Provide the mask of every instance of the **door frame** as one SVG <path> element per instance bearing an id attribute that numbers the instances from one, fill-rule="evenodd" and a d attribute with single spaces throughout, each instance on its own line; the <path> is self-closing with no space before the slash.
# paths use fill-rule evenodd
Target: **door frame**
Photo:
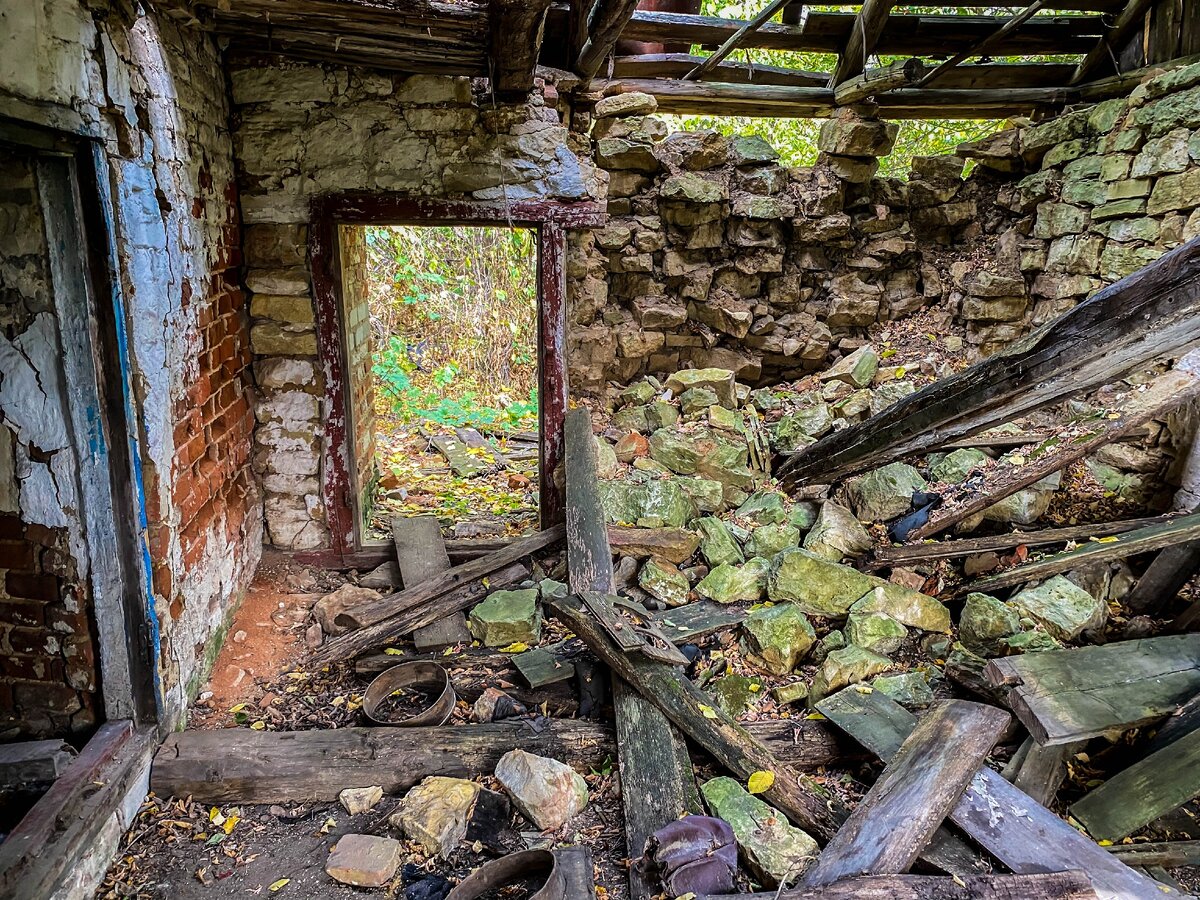
<path id="1" fill-rule="evenodd" d="M 566 237 L 568 229 L 600 226 L 606 219 L 603 203 L 591 202 L 442 200 L 389 192 L 340 192 L 319 195 L 312 200 L 309 233 L 309 248 L 319 364 L 325 380 L 325 450 L 322 461 L 322 491 L 330 539 L 330 548 L 295 555 L 307 562 L 324 565 L 361 566 L 390 556 L 390 547 L 382 553 L 363 546 L 355 514 L 354 449 L 350 436 L 349 373 L 344 328 L 339 241 L 340 225 L 498 226 L 528 228 L 537 234 L 538 265 L 539 513 L 543 529 L 562 522 L 564 514 L 563 487 L 553 478 L 563 456 L 563 424 L 568 402 L 566 347 Z"/>

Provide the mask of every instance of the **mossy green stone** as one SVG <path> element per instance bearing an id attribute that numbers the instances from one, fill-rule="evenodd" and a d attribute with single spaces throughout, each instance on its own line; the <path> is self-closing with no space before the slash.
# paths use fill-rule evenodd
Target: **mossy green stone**
<path id="1" fill-rule="evenodd" d="M 926 491 L 927 483 L 915 468 L 904 463 L 896 462 L 879 468 L 868 474 L 850 481 L 846 487 L 858 520 L 871 522 L 891 520 L 904 514 L 910 509 L 913 491 Z"/>
<path id="2" fill-rule="evenodd" d="M 744 562 L 744 554 L 724 521 L 707 515 L 697 520 L 696 527 L 701 536 L 700 553 L 710 567 Z"/>
<path id="3" fill-rule="evenodd" d="M 728 715 L 735 718 L 747 712 L 762 699 L 764 686 L 761 679 L 740 675 L 728 675 L 712 680 L 706 689 L 718 707 Z"/>
<path id="4" fill-rule="evenodd" d="M 743 857 L 754 874 L 764 885 L 773 886 L 783 882 L 794 884 L 799 873 L 818 856 L 819 848 L 815 840 L 802 830 L 791 825 L 784 815 L 747 791 L 740 783 L 729 777 L 722 776 L 705 782 L 701 787 L 701 793 L 712 814 L 728 823 L 734 834 Z"/>
<path id="5" fill-rule="evenodd" d="M 989 457 L 980 450 L 972 448 L 962 448 L 949 453 L 936 463 L 930 467 L 930 474 L 936 481 L 957 484 L 965 480 L 970 473 L 972 469 L 982 466 L 988 461 Z"/>
<path id="6" fill-rule="evenodd" d="M 852 645 L 830 652 L 819 667 L 810 688 L 810 704 L 814 705 L 827 696 L 849 685 L 860 682 L 887 671 L 893 667 L 893 663 L 888 658 L 861 647 Z"/>
<path id="7" fill-rule="evenodd" d="M 643 564 L 638 577 L 639 586 L 648 593 L 668 606 L 681 606 L 687 602 L 690 585 L 686 576 L 673 563 L 656 557 L 652 557 Z"/>
<path id="8" fill-rule="evenodd" d="M 816 640 L 815 630 L 806 616 L 789 603 L 750 611 L 743 625 L 751 648 L 759 657 L 768 671 L 781 675 L 791 673 Z"/>
<path id="9" fill-rule="evenodd" d="M 771 524 L 757 527 L 752 532 L 749 540 L 746 545 L 746 553 L 751 556 L 756 556 L 771 559 L 778 553 L 798 546 L 800 538 L 800 531 L 790 524 Z"/>
<path id="10" fill-rule="evenodd" d="M 515 642 L 536 643 L 540 640 L 542 621 L 537 588 L 494 592 L 471 610 L 468 621 L 469 629 L 475 638 L 490 647 L 505 647 Z"/>
<path id="11" fill-rule="evenodd" d="M 776 603 L 788 601 L 795 603 L 800 610 L 808 614 L 832 618 L 844 618 L 852 605 L 875 586 L 878 580 L 845 566 L 830 561 L 803 549 L 783 551 L 775 557 L 767 582 L 768 597 Z"/>
<path id="12" fill-rule="evenodd" d="M 872 687 L 904 706 L 909 707 L 924 707 L 930 705 L 934 699 L 933 691 L 924 675 L 918 671 L 889 676 L 879 676 L 870 683 Z"/>
<path id="13" fill-rule="evenodd" d="M 725 604 L 742 601 L 755 602 L 761 599 L 766 580 L 766 575 L 770 565 L 769 561 L 759 557 L 753 557 L 741 566 L 724 564 L 712 569 L 696 586 L 697 593 L 716 602 Z"/>
<path id="14" fill-rule="evenodd" d="M 1062 641 L 1072 641 L 1085 631 L 1102 628 L 1107 620 L 1107 607 L 1103 600 L 1099 600 L 1061 575 L 1056 575 L 1040 585 L 1020 591 L 1010 599 L 1009 604 L 1021 614 L 1029 617 L 1053 637 Z"/>
<path id="15" fill-rule="evenodd" d="M 907 636 L 907 631 L 903 625 L 886 613 L 870 612 L 861 613 L 852 611 L 849 615 L 844 629 L 846 638 L 851 645 L 861 647 L 882 655 L 888 655 L 898 651 Z"/>
<path id="16" fill-rule="evenodd" d="M 1020 617 L 1016 610 L 994 597 L 973 591 L 967 596 L 959 620 L 959 638 L 963 645 L 976 654 L 987 657 L 1001 655 L 1003 639 L 1014 635 L 1021 630 Z"/>
<path id="17" fill-rule="evenodd" d="M 946 632 L 950 630 L 951 620 L 949 610 L 937 599 L 896 584 L 876 579 L 876 583 L 870 592 L 854 603 L 851 609 L 855 612 L 883 612 L 904 625 L 928 632 Z"/>
<path id="18" fill-rule="evenodd" d="M 823 503 L 810 530 L 805 537 L 803 547 L 818 556 L 834 562 L 840 562 L 843 558 L 856 556 L 870 549 L 874 545 L 870 535 L 850 510 L 831 500 Z"/>

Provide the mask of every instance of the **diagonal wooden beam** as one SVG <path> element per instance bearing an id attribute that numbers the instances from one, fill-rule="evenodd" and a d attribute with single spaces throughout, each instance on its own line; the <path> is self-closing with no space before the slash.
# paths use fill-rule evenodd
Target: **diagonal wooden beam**
<path id="1" fill-rule="evenodd" d="M 684 76 L 684 80 L 699 80 L 715 67 L 740 45 L 743 39 L 752 34 L 776 15 L 781 9 L 789 4 L 792 0 L 772 0 L 765 8 L 751 20 L 747 22 L 732 35 L 711 55 Z M 802 21 L 793 24 L 802 24 Z"/>
<path id="2" fill-rule="evenodd" d="M 1114 22 L 1080 63 L 1069 83 L 1073 85 L 1081 83 L 1094 73 L 1106 60 L 1115 60 L 1125 43 L 1142 23 L 1147 12 L 1154 3 L 1154 0 L 1129 0 L 1128 5 L 1119 13 Z"/>
<path id="3" fill-rule="evenodd" d="M 918 83 L 917 87 L 924 87 L 934 82 L 944 73 L 969 57 L 984 55 L 989 49 L 1003 40 L 1038 12 L 1051 4 L 1053 0 L 1034 0 L 1036 1 L 1006 21 L 997 31 L 972 46 L 967 50 L 955 54 L 932 70 Z"/>
<path id="4" fill-rule="evenodd" d="M 599 71 L 602 64 L 612 53 L 618 39 L 633 16 L 639 0 L 598 0 L 588 25 L 588 37 L 581 50 L 575 64 L 575 71 L 586 81 L 594 77 Z"/>
<path id="5" fill-rule="evenodd" d="M 865 0 L 854 20 L 846 43 L 839 55 L 837 64 L 828 84 L 829 88 L 836 88 L 839 84 L 865 72 L 867 57 L 875 50 L 896 0 Z"/>
<path id="6" fill-rule="evenodd" d="M 491 7 L 491 40 L 489 53 L 494 93 L 501 96 L 514 96 L 527 93 L 533 88 L 535 72 L 543 38 L 546 16 L 552 0 L 493 0 Z"/>

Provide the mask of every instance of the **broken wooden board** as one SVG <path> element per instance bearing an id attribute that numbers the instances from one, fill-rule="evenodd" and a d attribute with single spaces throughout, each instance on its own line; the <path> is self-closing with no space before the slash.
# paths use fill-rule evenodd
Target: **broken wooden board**
<path id="1" fill-rule="evenodd" d="M 1111 535 L 1066 551 L 963 585 L 958 592 L 965 593 L 970 591 L 992 593 L 999 589 L 1031 581 L 1039 581 L 1072 569 L 1131 556 L 1200 539 L 1200 513 L 1172 518 L 1168 521 L 1121 534 Z"/>
<path id="2" fill-rule="evenodd" d="M 432 623 L 452 612 L 467 608 L 488 592 L 499 588 L 499 572 L 512 572 L 521 559 L 555 544 L 565 536 L 565 528 L 559 525 L 514 542 L 501 550 L 444 572 L 424 583 L 380 599 L 372 608 L 374 623 L 329 641 L 312 653 L 312 664 L 320 666 L 352 658 L 360 653 L 377 648 L 391 639 Z M 490 577 L 490 587 L 483 587 L 481 580 Z"/>
<path id="3" fill-rule="evenodd" d="M 1103 645 L 1041 652 L 990 660 L 983 673 L 990 684 L 1006 689 L 1008 706 L 1040 745 L 1056 745 L 1098 736 L 1110 730 L 1126 730 L 1151 723 L 1174 713 L 1200 691 L 1200 634 L 1163 636 Z"/>
<path id="4" fill-rule="evenodd" d="M 834 884 L 812 889 L 804 888 L 748 894 L 702 895 L 695 900 L 1096 900 L 1097 894 L 1086 874 L 1081 871 L 1063 871 L 1043 874 L 1003 875 L 971 875 L 960 877 L 917 875 L 883 875 L 848 878 Z"/>
<path id="5" fill-rule="evenodd" d="M 1113 844 L 1107 848 L 1111 854 L 1126 864 L 1132 866 L 1161 866 L 1167 868 L 1174 868 L 1200 865 L 1200 840 L 1185 841 L 1155 842 L 1123 844 Z"/>
<path id="6" fill-rule="evenodd" d="M 0 789 L 31 787 L 47 787 L 57 779 L 75 759 L 77 754 L 74 748 L 59 739 L 23 741 L 0 745 Z"/>
<path id="7" fill-rule="evenodd" d="M 1110 778 L 1071 806 L 1070 813 L 1098 840 L 1117 841 L 1200 795 L 1200 729 L 1180 738 Z"/>
<path id="8" fill-rule="evenodd" d="M 497 468 L 505 469 L 511 467 L 511 461 L 507 455 L 503 453 L 490 441 L 485 438 L 475 429 L 471 427 L 458 427 L 454 429 L 457 438 L 469 449 L 477 452 L 477 458 L 490 468 Z"/>
<path id="9" fill-rule="evenodd" d="M 948 818 L 980 846 L 1016 874 L 1029 874 L 1076 869 L 1087 871 L 1100 900 L 1148 900 L 1177 894 L 1163 893 L 1154 881 L 1124 864 L 1004 779 L 1000 774 L 985 766 L 978 771 Z M 917 725 L 916 717 L 879 691 L 863 692 L 852 685 L 816 704 L 819 711 L 886 762 L 900 749 L 902 743 Z"/>
<path id="10" fill-rule="evenodd" d="M 1175 600 L 1179 592 L 1200 568 L 1200 541 L 1194 541 L 1166 548 L 1159 553 L 1139 579 L 1131 592 L 1122 601 L 1122 606 L 1132 614 L 1157 616 Z"/>
<path id="11" fill-rule="evenodd" d="M 907 537 L 911 540 L 922 540 L 940 532 L 1085 457 L 1153 418 L 1161 416 L 1200 393 L 1200 378 L 1186 368 L 1171 370 L 1155 378 L 1142 388 L 1131 391 L 1114 411 L 1094 414 L 1094 422 L 1082 433 L 1069 436 L 1055 434 L 1025 452 L 1001 458 L 984 469 L 981 478 L 971 478 L 945 491 L 942 504 L 931 513 L 926 523 L 913 530 Z"/>
<path id="12" fill-rule="evenodd" d="M 490 464 L 468 452 L 465 444 L 455 436 L 440 434 L 429 437 L 430 444 L 445 457 L 453 473 L 459 477 L 468 478 L 477 476 L 489 470 Z"/>
<path id="13" fill-rule="evenodd" d="M 1003 772 L 1004 777 L 1033 799 L 1044 806 L 1049 807 L 1067 775 L 1067 760 L 1082 749 L 1086 742 L 1081 741 L 1052 746 L 1042 746 L 1028 736 Z"/>
<path id="14" fill-rule="evenodd" d="M 830 482 L 996 426 L 1069 397 L 1112 382 L 1156 359 L 1169 357 L 1193 345 L 1200 335 L 1200 236 L 1092 296 L 1055 319 L 988 358 L 904 398 L 864 422 L 830 434 L 791 456 L 778 471 L 785 486 Z"/>
<path id="15" fill-rule="evenodd" d="M 881 875 L 907 872 L 989 754 L 1011 718 L 1006 712 L 991 706 L 952 699 L 939 704 L 919 722 L 835 836 L 801 877 L 801 888 L 823 887 L 856 875 Z"/>
<path id="16" fill-rule="evenodd" d="M 537 688 L 575 678 L 576 668 L 574 663 L 569 660 L 562 659 L 548 647 L 535 649 L 511 656 L 512 662 L 530 688 Z"/>
<path id="17" fill-rule="evenodd" d="M 392 521 L 393 539 L 404 588 L 414 586 L 451 568 L 450 561 L 437 518 L 431 515 L 412 517 L 394 517 Z M 464 613 L 459 611 L 414 632 L 413 640 L 418 651 L 438 649 L 461 642 L 471 642 Z"/>
<path id="18" fill-rule="evenodd" d="M 710 601 L 698 600 L 681 606 L 654 612 L 651 615 L 662 631 L 676 644 L 687 643 L 696 639 L 737 625 L 744 621 L 747 615 L 745 610 L 735 606 L 727 606 Z"/>
<path id="19" fill-rule="evenodd" d="M 1015 531 L 1008 534 L 877 548 L 865 562 L 870 569 L 909 565 L 931 560 L 957 558 L 982 553 L 1013 549 L 1019 546 L 1034 547 L 1057 543 L 1075 542 L 1117 534 L 1173 521 L 1176 516 L 1157 516 L 1088 525 L 1080 525 L 1026 532 Z"/>
<path id="20" fill-rule="evenodd" d="M 578 898 L 578 900 L 592 900 L 596 895 L 591 850 L 582 844 L 556 848 L 552 851 L 556 860 L 556 867 L 562 876 L 565 889 L 565 898 Z"/>

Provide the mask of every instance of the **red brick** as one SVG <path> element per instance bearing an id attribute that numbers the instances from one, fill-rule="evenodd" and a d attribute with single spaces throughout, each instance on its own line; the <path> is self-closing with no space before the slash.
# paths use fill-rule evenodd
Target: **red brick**
<path id="1" fill-rule="evenodd" d="M 46 613 L 44 605 L 37 601 L 9 599 L 0 599 L 0 622 L 6 622 L 16 625 L 37 627 L 43 625 L 46 621 Z"/>
<path id="2" fill-rule="evenodd" d="M 33 570 L 36 562 L 33 547 L 29 542 L 18 540 L 0 540 L 0 568 L 7 569 L 16 569 Z"/>
<path id="3" fill-rule="evenodd" d="M 12 515 L 0 515 L 0 539 L 9 540 L 18 540 L 25 538 L 25 526 L 18 516 Z"/>
<path id="4" fill-rule="evenodd" d="M 62 682 L 65 675 L 64 663 L 59 659 L 42 656 L 18 656 L 7 654 L 0 658 L 0 677 L 33 681 Z"/>
<path id="5" fill-rule="evenodd" d="M 11 571 L 6 574 L 5 581 L 6 592 L 12 597 L 19 599 L 23 598 L 45 602 L 54 602 L 58 600 L 60 595 L 60 580 L 54 576 L 48 575 L 36 575 Z"/>

